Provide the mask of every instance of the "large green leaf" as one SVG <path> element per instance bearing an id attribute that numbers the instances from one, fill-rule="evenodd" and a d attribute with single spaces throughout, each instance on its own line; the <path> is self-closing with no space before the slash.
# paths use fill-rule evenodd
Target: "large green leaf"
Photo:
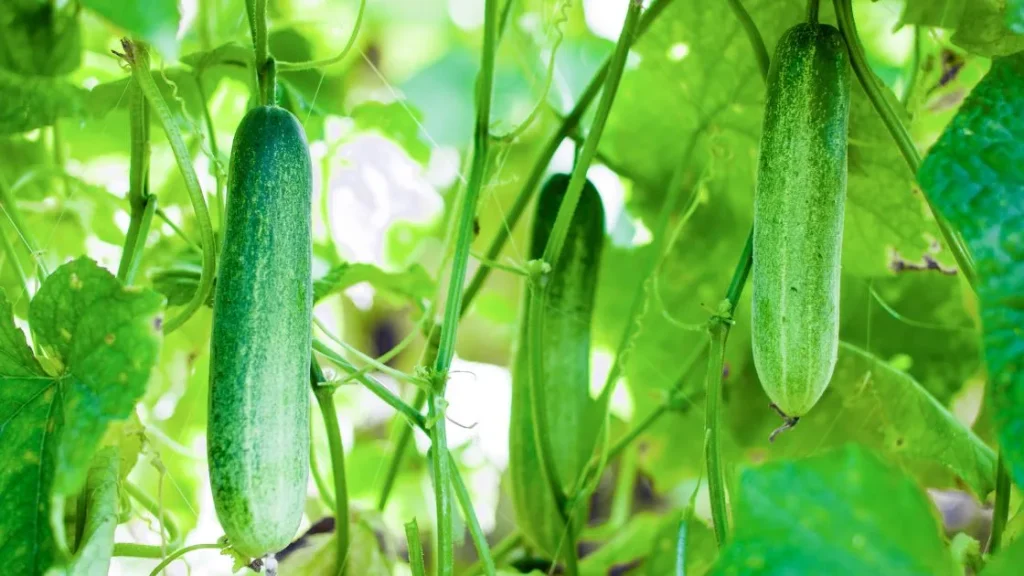
<path id="1" fill-rule="evenodd" d="M 859 446 L 850 445 L 836 451 L 804 460 L 776 462 L 744 471 L 733 499 L 734 534 L 711 573 L 720 575 L 775 574 L 864 574 L 953 576 L 956 572 L 955 564 L 945 544 L 932 506 L 919 486 Z"/>
<path id="2" fill-rule="evenodd" d="M 1024 35 L 1024 0 L 1007 0 L 1007 13 L 1006 17 L 1008 29 L 1017 34 Z"/>
<path id="3" fill-rule="evenodd" d="M 0 7 L 0 67 L 28 76 L 53 76 L 67 74 L 75 70 L 80 64 L 82 55 L 81 34 L 77 10 L 73 5 L 59 8 L 52 2 L 39 5 L 21 8 L 11 3 L 3 3 Z"/>
<path id="4" fill-rule="evenodd" d="M 784 457 L 813 454 L 825 448 L 853 441 L 869 446 L 887 459 L 932 485 L 953 486 L 959 478 L 982 499 L 994 488 L 995 454 L 971 430 L 963 425 L 912 378 L 859 348 L 842 342 L 833 378 L 821 401 L 794 429 L 780 435 L 771 447 L 772 455 Z M 744 399 L 749 406 L 759 406 L 748 397 Z M 767 439 L 762 435 L 761 447 Z"/>
<path id="5" fill-rule="evenodd" d="M 81 0 L 82 5 L 124 30 L 128 35 L 142 39 L 151 44 L 166 58 L 174 61 L 178 56 L 178 44 L 177 35 L 180 17 L 177 0 L 150 0 L 146 2 L 138 2 L 134 0 Z"/>
<path id="6" fill-rule="evenodd" d="M 153 291 L 124 286 L 112 275 L 87 258 L 81 258 L 59 268 L 48 277 L 31 303 L 29 318 L 39 346 L 51 360 L 61 365 L 57 381 L 65 405 L 66 421 L 58 459 L 54 490 L 57 494 L 71 495 L 83 486 L 88 465 L 109 423 L 128 418 L 135 403 L 143 395 L 161 344 L 163 297 Z"/>
<path id="7" fill-rule="evenodd" d="M 13 323 L 11 306 L 4 294 L 0 292 L 0 461 L 4 462 L 0 484 L 0 555 L 4 558 L 5 568 L 13 574 L 33 575 L 42 573 L 60 557 L 50 524 L 50 499 L 64 414 L 63 399 L 56 382 L 49 377 L 34 357 L 22 333 Z"/>
<path id="8" fill-rule="evenodd" d="M 1018 485 L 1024 486 L 1024 445 L 1019 441 L 1024 435 L 1024 372 L 1020 364 L 1024 349 L 1021 327 L 1024 323 L 1024 209 L 1019 195 L 1024 185 L 1024 116 L 1024 53 L 994 60 L 991 70 L 973 91 L 941 138 L 930 151 L 917 177 L 940 212 L 959 230 L 975 260 L 985 355 L 989 376 L 988 396 L 993 406 L 1000 442 L 1012 474 Z"/>
<path id="9" fill-rule="evenodd" d="M 902 23 L 955 29 L 951 41 L 971 52 L 985 57 L 1004 56 L 1024 49 L 1024 27 L 1013 25 L 1021 17 L 1019 0 L 907 0 L 901 20 Z"/>
<path id="10" fill-rule="evenodd" d="M 42 77 L 28 77 L 0 68 L 0 102 L 4 102 L 0 109 L 0 136 L 24 132 L 52 124 L 58 117 L 74 117 L 83 115 L 86 109 L 85 100 L 88 92 L 64 80 Z"/>

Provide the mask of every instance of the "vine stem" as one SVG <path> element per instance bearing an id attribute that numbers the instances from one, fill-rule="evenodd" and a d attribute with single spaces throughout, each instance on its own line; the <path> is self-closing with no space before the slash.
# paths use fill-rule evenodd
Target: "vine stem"
<path id="1" fill-rule="evenodd" d="M 434 424 L 430 429 L 432 449 L 437 526 L 437 576 L 452 576 L 454 568 L 451 498 L 449 489 L 451 472 L 447 446 L 444 395 L 449 370 L 455 351 L 455 343 L 463 296 L 463 288 L 469 256 L 478 199 L 485 180 L 489 153 L 489 127 L 494 78 L 494 68 L 497 44 L 498 0 L 485 0 L 484 34 L 480 73 L 477 80 L 476 118 L 474 131 L 471 169 L 458 222 L 458 229 L 445 306 L 444 320 L 440 332 L 440 343 L 433 368 L 432 386 L 428 394 L 428 408 L 431 420 Z"/>
<path id="2" fill-rule="evenodd" d="M 2 242 L 7 259 L 11 264 L 20 283 L 23 293 L 26 297 L 30 297 L 30 289 L 28 279 L 22 266 L 18 259 L 14 246 L 7 237 L 6 233 L 0 230 L 0 242 Z"/>
<path id="3" fill-rule="evenodd" d="M 485 574 L 489 576 L 494 576 L 496 572 L 496 566 L 486 539 L 486 536 L 482 529 L 476 516 L 472 514 L 465 519 L 473 542 L 476 549 Z M 452 487 L 462 510 L 472 510 L 472 500 L 460 474 L 452 474 Z M 451 464 L 453 468 L 457 465 L 453 460 Z"/>
<path id="4" fill-rule="evenodd" d="M 712 320 L 709 327 L 710 337 L 710 345 L 706 385 L 706 421 L 705 426 L 707 443 L 706 450 L 706 458 L 708 473 L 708 483 L 714 531 L 720 549 L 725 544 L 728 533 L 728 515 L 723 465 L 721 451 L 721 395 L 722 374 L 724 363 L 724 349 L 728 334 L 728 318 L 717 318 Z"/>
<path id="5" fill-rule="evenodd" d="M 739 0 L 726 0 L 747 36 L 762 76 L 766 81 L 769 72 L 770 64 L 770 57 L 765 44 L 761 35 L 749 13 Z"/>
<path id="6" fill-rule="evenodd" d="M 600 92 L 611 64 L 610 56 L 595 73 L 572 109 L 562 120 L 558 128 L 549 139 L 539 154 L 512 205 L 505 214 L 506 226 L 499 227 L 485 254 L 485 258 L 492 260 L 498 259 L 514 229 L 531 201 L 545 174 L 548 166 L 562 142 L 573 134 L 586 111 Z M 402 429 L 377 503 L 380 510 L 385 508 L 406 448 L 411 440 L 412 430 L 407 427 Z M 464 292 L 459 317 L 464 316 L 486 282 L 493 268 L 482 266 L 477 269 Z M 673 0 L 654 0 L 641 17 L 633 42 L 640 38 L 656 19 Z M 429 339 L 425 350 L 437 352 L 440 342 L 440 334 L 435 324 L 425 326 L 424 334 Z M 418 411 L 426 402 L 426 392 L 419 391 L 413 404 Z M 428 359 L 434 354 L 427 354 Z"/>
<path id="7" fill-rule="evenodd" d="M 171 553 L 150 572 L 150 576 L 158 576 L 162 570 L 163 570 L 175 560 L 187 553 L 198 550 L 209 549 L 223 549 L 225 546 L 219 543 L 215 543 L 211 544 L 198 544 L 182 548 Z"/>
<path id="8" fill-rule="evenodd" d="M 443 414 L 439 420 L 433 420 L 436 414 L 429 414 L 429 419 L 410 406 L 381 383 L 368 374 L 363 373 L 344 358 L 314 338 L 313 348 L 346 372 L 355 375 L 355 379 L 362 384 L 381 400 L 401 413 L 413 426 L 407 427 L 410 431 L 414 427 L 429 435 L 433 429 L 444 425 Z M 447 477 L 457 494 L 459 502 L 474 539 L 480 558 L 487 558 L 490 554 L 486 544 L 486 538 L 482 531 L 459 471 L 455 465 L 450 454 L 445 451 L 450 472 Z M 318 386 L 314 390 L 326 389 L 331 390 L 325 386 Z M 436 466 L 436 461 L 432 461 Z"/>
<path id="9" fill-rule="evenodd" d="M 164 324 L 164 333 L 171 333 L 185 323 L 209 298 L 213 285 L 216 268 L 216 245 L 211 221 L 204 196 L 191 160 L 191 156 L 172 115 L 166 103 L 163 99 L 149 71 L 150 66 L 148 50 L 144 44 L 124 39 L 122 44 L 126 52 L 124 56 L 131 66 L 133 77 L 158 119 L 166 135 L 185 183 L 195 214 L 200 232 L 202 249 L 202 270 L 199 285 L 190 300 L 179 314 Z"/>
<path id="10" fill-rule="evenodd" d="M 130 87 L 129 121 L 130 129 L 130 185 L 128 198 L 131 216 L 117 273 L 118 280 L 127 285 L 131 284 L 139 266 L 152 220 L 157 207 L 156 197 L 149 194 L 149 171 L 151 151 L 149 125 L 149 109 L 145 95 L 136 83 Z"/>
<path id="11" fill-rule="evenodd" d="M 37 275 L 41 283 L 48 276 L 49 272 L 34 238 L 30 230 L 25 223 L 17 206 L 10 188 L 4 179 L 0 176 L 0 208 L 17 234 L 22 244 L 35 264 Z"/>
<path id="12" fill-rule="evenodd" d="M 420 541 L 418 524 L 415 517 L 404 526 L 406 536 L 410 568 L 413 576 L 427 576 L 426 571 L 421 541 Z"/>
<path id="13" fill-rule="evenodd" d="M 859 81 L 896 144 L 911 171 L 916 177 L 921 163 L 921 156 L 908 131 L 900 119 L 895 109 L 885 96 L 883 87 L 875 77 L 868 63 L 865 53 L 858 36 L 852 8 L 851 0 L 833 0 L 839 28 L 847 44 L 852 67 Z M 958 267 L 963 274 L 971 288 L 976 291 L 976 274 L 966 249 L 953 228 L 936 208 L 928 194 L 922 191 L 928 207 L 936 221 L 947 247 L 951 250 Z"/>
<path id="14" fill-rule="evenodd" d="M 355 375 L 355 379 L 379 398 L 398 412 L 417 427 L 425 431 L 427 430 L 427 421 L 421 413 L 410 406 L 381 383 L 368 374 L 362 373 L 350 362 L 339 354 L 335 352 L 319 340 L 314 338 L 313 343 L 313 350 L 321 354 L 349 374 Z"/>
<path id="15" fill-rule="evenodd" d="M 636 34 L 643 5 L 640 0 L 631 0 L 624 24 L 612 56 L 595 117 L 573 170 L 569 183 L 543 254 L 544 261 L 556 266 L 567 236 L 571 221 L 586 182 L 587 172 L 597 151 L 603 130 L 616 96 L 630 47 Z"/>
<path id="16" fill-rule="evenodd" d="M 362 23 L 366 5 L 366 0 L 360 0 L 360 2 L 354 25 L 346 44 L 338 54 L 332 57 L 324 59 L 302 62 L 293 62 L 281 61 L 277 62 L 277 71 L 284 72 L 300 71 L 330 66 L 339 62 L 348 54 L 356 42 Z"/>
<path id="17" fill-rule="evenodd" d="M 329 444 L 332 472 L 334 483 L 335 535 L 337 566 L 337 574 L 343 574 L 347 563 L 350 537 L 349 530 L 349 507 L 345 465 L 345 456 L 337 414 L 333 399 L 333 389 L 321 385 L 325 380 L 319 361 L 313 356 L 311 363 L 311 385 L 324 422 Z"/>
<path id="18" fill-rule="evenodd" d="M 997 463 L 996 490 L 991 533 L 986 552 L 993 555 L 1000 550 L 1004 532 L 1008 520 L 1011 488 L 1011 480 L 1005 465 L 1005 461 L 1002 452 L 1000 452 Z"/>
<path id="19" fill-rule="evenodd" d="M 172 550 L 178 548 L 181 544 L 181 533 L 173 516 L 169 511 L 165 510 L 156 502 L 136 486 L 129 482 L 125 482 L 124 485 L 126 493 L 137 502 L 155 518 L 159 521 L 163 532 L 166 533 L 166 542 L 165 547 Z"/>
<path id="20" fill-rule="evenodd" d="M 195 77 L 196 87 L 201 100 L 205 126 L 209 143 L 211 167 L 215 181 L 216 190 L 214 197 L 218 211 L 218 228 L 223 230 L 226 211 L 226 190 L 224 184 L 223 172 L 221 168 L 221 158 L 216 136 L 216 132 L 211 113 L 206 91 L 203 85 L 202 70 Z"/>

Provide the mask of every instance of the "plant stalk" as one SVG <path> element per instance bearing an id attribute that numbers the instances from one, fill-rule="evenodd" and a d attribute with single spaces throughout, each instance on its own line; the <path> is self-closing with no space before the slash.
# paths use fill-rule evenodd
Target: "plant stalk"
<path id="1" fill-rule="evenodd" d="M 343 574 L 346 569 L 350 539 L 349 528 L 349 510 L 344 451 L 336 409 L 333 400 L 333 389 L 321 385 L 325 380 L 320 364 L 314 355 L 311 362 L 311 381 L 314 394 L 324 422 L 329 444 L 332 472 L 334 483 L 335 520 L 336 574 Z"/>
<path id="2" fill-rule="evenodd" d="M 851 0 L 833 0 L 839 28 L 847 44 L 852 67 L 859 81 L 899 149 L 915 178 L 920 168 L 921 158 L 913 139 L 884 93 L 884 88 L 875 77 L 869 65 L 863 47 L 858 38 L 852 7 Z M 923 193 L 928 207 L 936 221 L 947 247 L 951 250 L 958 267 L 973 290 L 976 291 L 976 274 L 966 248 L 949 223 L 936 208 L 928 194 Z"/>

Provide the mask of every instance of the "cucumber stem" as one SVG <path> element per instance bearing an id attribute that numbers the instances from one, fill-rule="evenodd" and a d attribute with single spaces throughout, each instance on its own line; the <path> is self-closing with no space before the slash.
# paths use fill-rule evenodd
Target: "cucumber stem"
<path id="1" fill-rule="evenodd" d="M 728 537 L 728 516 L 725 480 L 721 450 L 721 416 L 722 378 L 724 362 L 724 352 L 729 330 L 728 319 L 716 316 L 709 325 L 710 344 L 706 384 L 706 405 L 705 426 L 707 443 L 706 450 L 706 461 L 708 477 L 708 484 L 714 531 L 719 548 L 724 546 Z"/>
<path id="2" fill-rule="evenodd" d="M 600 101 L 592 124 L 572 172 L 571 177 L 543 254 L 544 261 L 556 267 L 567 236 L 571 222 L 587 179 L 587 172 L 597 151 L 604 127 L 615 99 L 625 66 L 630 47 L 637 33 L 642 6 L 641 2 L 635 0 L 630 2 L 625 21 L 610 62 L 608 73 L 605 79 Z"/>
<path id="3" fill-rule="evenodd" d="M 191 160 L 191 156 L 172 115 L 149 71 L 150 64 L 147 46 L 126 39 L 121 41 L 125 51 L 124 57 L 131 67 L 132 75 L 158 119 L 166 135 L 173 152 L 194 210 L 200 232 L 202 245 L 202 271 L 198 288 L 183 310 L 175 317 L 164 323 L 164 334 L 171 333 L 190 319 L 198 309 L 208 301 L 213 286 L 216 269 L 216 246 L 212 225 L 204 196 Z"/>
<path id="4" fill-rule="evenodd" d="M 995 554 L 1000 550 L 1004 532 L 1008 520 L 1011 488 L 1011 481 L 1002 452 L 1000 452 L 997 463 L 995 500 L 993 511 L 992 530 L 986 549 L 987 554 Z"/>
<path id="5" fill-rule="evenodd" d="M 807 22 L 811 24 L 818 24 L 819 18 L 820 0 L 808 0 L 807 7 Z"/>
<path id="6" fill-rule="evenodd" d="M 149 108 L 145 96 L 136 83 L 130 87 L 129 121 L 130 125 L 130 186 L 128 197 L 131 216 L 117 273 L 118 279 L 126 285 L 130 285 L 139 266 L 154 213 L 157 208 L 156 197 L 149 195 L 149 171 L 150 153 Z"/>
<path id="7" fill-rule="evenodd" d="M 223 549 L 226 545 L 219 543 L 213 543 L 211 544 L 198 544 L 182 548 L 171 553 L 150 572 L 150 576 L 157 576 L 169 565 L 175 560 L 187 553 L 198 550 L 209 549 Z"/>
<path id="8" fill-rule="evenodd" d="M 405 530 L 410 567 L 412 576 L 427 576 L 425 566 L 421 540 L 420 539 L 418 525 L 415 517 L 404 525 Z"/>
<path id="9" fill-rule="evenodd" d="M 347 564 L 350 537 L 349 528 L 349 507 L 346 476 L 344 447 L 342 441 L 338 418 L 333 399 L 333 389 L 319 385 L 326 381 L 319 362 L 314 355 L 311 361 L 311 383 L 324 423 L 329 445 L 333 479 L 334 479 L 336 574 L 343 574 Z"/>
<path id="10" fill-rule="evenodd" d="M 463 288 L 472 240 L 478 200 L 485 181 L 488 164 L 490 138 L 489 131 L 497 49 L 498 0 L 486 0 L 484 14 L 484 35 L 480 70 L 476 87 L 476 115 L 470 173 L 458 219 L 456 240 L 445 304 L 444 320 L 440 331 L 438 352 L 433 365 L 433 381 L 428 396 L 429 417 L 436 423 L 430 430 L 431 437 L 437 526 L 437 576 L 451 576 L 454 572 L 454 546 L 450 489 L 451 471 L 443 413 L 445 392 L 448 374 L 455 351 L 456 338 L 463 297 Z"/>
<path id="11" fill-rule="evenodd" d="M 489 576 L 494 576 L 496 572 L 496 567 L 485 535 L 475 514 L 466 516 L 465 520 L 470 532 L 470 535 L 476 549 L 485 574 Z M 452 488 L 462 510 L 472 510 L 472 501 L 461 475 L 452 473 Z M 452 468 L 456 467 L 455 460 L 449 456 Z"/>

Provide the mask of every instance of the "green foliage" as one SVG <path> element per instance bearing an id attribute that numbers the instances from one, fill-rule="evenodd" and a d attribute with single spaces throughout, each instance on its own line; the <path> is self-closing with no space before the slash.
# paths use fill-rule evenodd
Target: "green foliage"
<path id="1" fill-rule="evenodd" d="M 721 554 L 710 526 L 704 455 L 713 422 L 734 531 L 715 571 L 747 572 L 757 557 L 767 572 L 853 573 L 1012 574 L 1019 572 L 1024 513 L 1009 520 L 999 553 L 986 555 L 984 538 L 995 480 L 996 440 L 1019 485 L 1022 474 L 1020 376 L 1020 209 L 1020 55 L 988 59 L 1023 49 L 1024 5 L 1018 0 L 854 1 L 858 32 L 881 92 L 918 151 L 938 141 L 919 176 L 921 187 L 858 79 L 851 84 L 847 203 L 843 240 L 838 361 L 827 391 L 795 428 L 768 442 L 779 422 L 753 368 L 750 289 L 740 292 L 723 351 L 721 414 L 705 419 L 708 320 L 721 303 L 750 231 L 765 94 L 754 49 L 760 34 L 770 55 L 785 30 L 806 19 L 807 0 L 650 0 L 633 45 L 590 173 L 608 221 L 586 251 L 603 244 L 591 311 L 549 305 L 544 320 L 565 322 L 554 361 L 586 376 L 553 378 L 549 396 L 594 413 L 581 421 L 556 405 L 553 464 L 567 492 L 585 469 L 588 498 L 577 503 L 576 530 L 568 530 L 545 482 L 516 347 L 530 257 L 530 227 L 512 218 L 535 202 L 526 184 L 568 171 L 593 125 L 601 69 L 615 46 L 616 16 L 590 2 L 488 0 L 475 7 L 511 8 L 488 68 L 478 11 L 435 1 L 369 2 L 350 55 L 326 67 L 278 71 L 278 102 L 302 124 L 312 150 L 312 268 L 317 320 L 347 341 L 346 356 L 386 357 L 378 381 L 326 370 L 340 435 L 313 421 L 316 475 L 293 508 L 315 523 L 278 557 L 283 575 L 332 574 L 340 542 L 335 536 L 333 469 L 343 448 L 350 516 L 349 574 L 407 573 L 403 526 L 415 516 L 424 543 L 450 522 L 457 575 L 477 559 L 465 534 L 474 513 L 491 543 L 498 574 L 574 571 L 562 553 L 576 544 L 579 574 L 706 574 Z M 226 157 L 239 121 L 258 101 L 254 50 L 243 3 L 232 0 L 130 2 L 126 0 L 7 0 L 0 3 L 0 461 L 0 556 L 10 574 L 148 574 L 173 547 L 139 547 L 171 535 L 160 519 L 172 520 L 179 540 L 201 543 L 168 569 L 243 570 L 252 559 L 222 544 L 208 485 L 212 299 L 180 330 L 161 336 L 162 307 L 188 304 L 200 280 L 201 246 L 225 243 L 224 193 L 233 178 Z M 122 288 L 112 276 L 130 229 L 130 120 L 134 79 L 116 56 L 122 36 L 153 44 L 153 102 L 164 102 L 181 141 L 174 159 L 155 113 L 149 168 L 141 187 L 161 208 L 138 246 L 137 288 Z M 335 54 L 347 41 L 360 1 L 267 1 L 268 50 L 278 61 L 301 62 Z M 433 403 L 427 435 L 411 399 L 427 381 L 440 388 L 442 375 L 423 368 L 435 364 L 441 315 L 458 286 L 447 280 L 456 248 L 469 258 L 469 274 L 497 264 L 460 316 L 446 397 Z M 439 462 L 462 474 L 474 510 L 436 514 L 430 478 Z M 924 489 L 959 490 L 958 498 L 977 501 L 968 536 L 938 498 L 949 540 L 942 539 Z M 976 262 L 978 298 L 959 271 L 924 197 L 959 231 Z M 536 120 L 514 140 L 493 139 L 474 163 L 474 126 L 502 135 L 547 99 Z M 430 463 L 426 437 L 446 430 L 451 459 Z M 203 239 L 192 205 L 197 196 L 208 204 L 215 236 Z M 478 113 L 483 69 L 495 73 L 490 117 Z M 609 418 L 595 397 L 614 363 Z M 584 93 L 591 99 L 578 124 L 561 122 Z M 892 31 L 896 18 L 917 32 L 918 45 Z M 188 191 L 176 163 L 184 157 L 195 167 Z M 835 24 L 832 2 L 821 1 L 821 22 Z M 736 10 L 750 10 L 755 34 L 740 25 Z M 490 255 L 491 242 L 507 231 L 509 240 Z M 306 373 L 290 384 L 308 391 Z M 429 566 L 439 546 L 424 546 Z M 557 265 L 546 281 L 565 280 Z M 553 84 L 545 90 L 553 50 Z"/>
<path id="2" fill-rule="evenodd" d="M 1015 197 L 1024 184 L 1021 162 L 1024 156 L 1020 143 L 1024 135 L 1024 123 L 1019 112 L 1024 103 L 1024 54 L 994 60 L 991 70 L 971 94 L 943 135 L 929 153 L 919 172 L 920 182 L 944 216 L 959 229 L 974 257 L 979 280 L 978 294 L 986 362 L 990 379 L 988 390 L 1000 439 L 1013 476 L 1019 485 L 1024 485 L 1024 450 L 1019 441 L 1024 429 L 1024 374 L 1019 363 L 1024 342 L 1020 330 L 1024 317 L 1024 261 L 1020 256 L 1024 248 L 1024 211 Z"/>
<path id="3" fill-rule="evenodd" d="M 1003 56 L 1024 50 L 1024 29 L 1020 28 L 1021 4 L 1016 0 L 908 0 L 901 18 L 901 23 L 940 27 L 953 29 L 952 42 L 969 51 L 987 57 Z"/>
<path id="4" fill-rule="evenodd" d="M 849 446 L 833 452 L 804 460 L 781 462 L 747 470 L 741 474 L 733 506 L 736 530 L 730 545 L 724 549 L 711 574 L 721 575 L 806 573 L 839 574 L 913 574 L 956 575 L 952 557 L 944 545 L 937 521 L 930 504 L 918 486 L 869 452 L 855 446 Z"/>
<path id="5" fill-rule="evenodd" d="M 5 495 L 0 523 L 4 553 L 17 573 L 34 574 L 62 561 L 70 547 L 63 525 L 64 501 L 86 486 L 91 461 L 109 424 L 126 419 L 143 394 L 160 347 L 163 298 L 149 290 L 123 287 L 113 276 L 84 257 L 59 268 L 49 276 L 31 302 L 29 313 L 35 345 L 44 353 L 45 368 L 33 355 L 20 330 L 14 325 L 9 301 L 0 294 L 0 332 L 6 353 L 0 367 L 0 375 L 6 382 L 0 392 L 0 418 L 5 424 L 0 434 L 0 458 L 15 465 L 0 480 Z M 98 561 L 102 561 L 102 549 L 110 543 L 100 540 Z"/>
<path id="6" fill-rule="evenodd" d="M 128 34 L 151 44 L 166 58 L 173 60 L 178 57 L 178 44 L 176 36 L 180 18 L 178 3 L 174 0 L 152 0 L 145 3 L 140 3 L 129 0 L 81 0 L 82 5 L 122 29 Z"/>
<path id="7" fill-rule="evenodd" d="M 82 541 L 77 544 L 77 550 L 74 557 L 64 569 L 48 571 L 48 576 L 59 574 L 74 575 L 104 574 L 108 571 L 114 544 L 114 531 L 118 523 L 118 519 L 121 476 L 130 465 L 122 459 L 117 448 L 112 446 L 101 449 L 94 457 L 89 471 L 85 489 L 81 497 L 86 501 L 85 507 L 79 507 L 86 512 Z"/>
<path id="8" fill-rule="evenodd" d="M 57 76 L 71 73 L 80 65 L 82 53 L 81 32 L 77 10 L 71 4 L 59 9 L 53 2 L 23 7 L 8 2 L 0 7 L 0 68 L 7 69 L 25 76 Z"/>

